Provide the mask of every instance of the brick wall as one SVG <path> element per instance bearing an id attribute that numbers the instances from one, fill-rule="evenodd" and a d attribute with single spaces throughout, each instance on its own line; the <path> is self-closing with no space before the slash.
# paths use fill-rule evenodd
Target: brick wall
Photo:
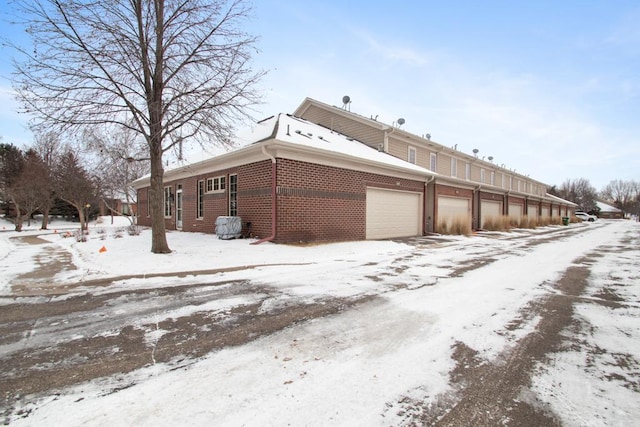
<path id="1" fill-rule="evenodd" d="M 338 241 L 361 240 L 366 238 L 366 190 L 367 186 L 409 191 L 424 191 L 424 182 L 408 180 L 279 158 L 277 162 L 277 235 L 274 241 L 281 243 L 323 241 Z M 215 233 L 215 221 L 218 216 L 228 216 L 229 174 L 238 174 L 238 213 L 244 224 L 251 222 L 251 235 L 262 239 L 272 234 L 272 221 L 271 217 L 272 167 L 270 160 L 265 160 L 214 173 L 165 182 L 164 186 L 172 186 L 174 194 L 179 183 L 183 187 L 183 231 Z M 227 176 L 227 187 L 225 192 L 204 195 L 205 214 L 203 218 L 196 218 L 197 206 L 197 181 L 221 175 Z M 151 222 L 147 214 L 147 189 L 138 190 L 139 224 L 150 226 Z M 165 226 L 170 230 L 175 228 L 175 202 L 172 208 L 172 218 L 166 221 Z"/>
<path id="2" fill-rule="evenodd" d="M 473 196 L 473 190 L 453 187 L 438 184 L 435 188 L 436 196 L 441 196 L 458 197 L 471 199 Z"/>
<path id="3" fill-rule="evenodd" d="M 342 241 L 366 239 L 366 190 L 367 186 L 412 191 L 424 191 L 424 182 L 399 179 L 391 177 L 284 159 L 278 159 L 278 219 L 277 242 Z"/>

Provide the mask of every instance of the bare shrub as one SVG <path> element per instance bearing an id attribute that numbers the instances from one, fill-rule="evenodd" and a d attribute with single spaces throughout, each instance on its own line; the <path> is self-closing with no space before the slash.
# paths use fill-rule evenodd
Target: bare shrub
<path id="1" fill-rule="evenodd" d="M 438 230 L 440 234 L 455 235 L 463 235 L 467 236 L 472 234 L 471 224 L 469 222 L 467 218 L 456 217 L 450 223 L 445 220 L 440 221 L 439 225 Z"/>
<path id="2" fill-rule="evenodd" d="M 87 240 L 87 236 L 84 232 L 83 230 L 75 230 L 74 233 L 74 237 L 77 243 L 78 242 L 86 242 Z"/>
<path id="3" fill-rule="evenodd" d="M 563 225 L 562 219 L 561 217 L 553 216 L 555 217 L 551 217 L 550 220 L 549 225 Z"/>
<path id="4" fill-rule="evenodd" d="M 133 224 L 127 227 L 127 231 L 128 235 L 133 236 L 137 236 L 141 234 L 141 227 L 137 225 Z"/>
<path id="5" fill-rule="evenodd" d="M 443 220 L 439 222 L 438 229 L 438 233 L 443 234 L 450 234 L 448 231 L 448 224 L 446 220 Z"/>
<path id="6" fill-rule="evenodd" d="M 510 231 L 511 225 L 511 219 L 507 216 L 501 215 L 503 216 L 493 216 L 486 219 L 483 224 L 483 229 L 490 231 L 498 231 L 503 232 Z"/>

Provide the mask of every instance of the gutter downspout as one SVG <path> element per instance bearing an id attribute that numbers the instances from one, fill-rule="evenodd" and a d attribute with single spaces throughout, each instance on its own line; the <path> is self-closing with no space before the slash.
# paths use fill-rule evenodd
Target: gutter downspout
<path id="1" fill-rule="evenodd" d="M 266 147 L 264 144 L 261 148 L 262 153 L 270 159 L 272 167 L 271 170 L 271 179 L 272 177 L 271 190 L 272 204 L 271 208 L 272 222 L 272 231 L 270 236 L 260 240 L 256 242 L 250 243 L 253 245 L 260 244 L 268 241 L 272 241 L 276 237 L 277 213 L 277 189 L 276 185 L 277 181 L 277 167 L 276 158 L 271 154 L 266 151 Z"/>
<path id="2" fill-rule="evenodd" d="M 428 178 L 424 185 L 423 219 L 423 223 L 425 226 L 423 233 L 425 235 L 433 231 L 429 231 L 429 224 L 432 219 L 432 215 L 427 218 L 427 213 L 429 205 L 428 200 L 428 192 L 427 194 L 428 185 L 435 180 L 436 175 L 433 175 L 429 178 Z M 435 200 L 435 193 L 434 198 Z"/>
<path id="3" fill-rule="evenodd" d="M 473 191 L 473 202 L 475 206 L 474 212 L 472 212 L 472 226 L 477 224 L 476 230 L 480 230 L 482 225 L 481 222 L 481 217 L 482 213 L 481 204 L 480 190 L 482 189 L 482 184 L 479 184 Z M 477 213 L 477 216 L 473 215 Z"/>
<path id="4" fill-rule="evenodd" d="M 383 152 L 388 153 L 389 141 L 389 136 L 395 132 L 396 128 L 394 127 L 388 127 L 384 130 L 383 145 Z"/>

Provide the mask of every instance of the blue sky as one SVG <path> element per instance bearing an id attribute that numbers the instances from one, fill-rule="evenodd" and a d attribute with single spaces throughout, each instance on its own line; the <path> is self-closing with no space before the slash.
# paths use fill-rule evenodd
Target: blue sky
<path id="1" fill-rule="evenodd" d="M 254 114 L 259 119 L 280 112 L 293 112 L 306 96 L 339 106 L 344 95 L 351 96 L 351 111 L 389 123 L 405 118 L 404 129 L 419 135 L 430 133 L 433 140 L 469 153 L 477 147 L 480 156 L 493 156 L 496 162 L 553 186 L 570 179 L 587 178 L 599 190 L 613 179 L 640 180 L 640 24 L 640 3 L 633 1 L 459 1 L 318 1 L 256 0 L 253 19 L 247 23 L 247 30 L 260 37 L 260 54 L 255 57 L 255 66 L 270 70 L 260 87 L 265 101 Z M 2 49 L 0 65 L 0 134 L 5 142 L 28 143 L 32 137 L 23 130 L 24 119 L 13 112 L 15 105 L 11 102 L 7 51 Z M 1 22 L 0 37 L 16 37 L 16 30 Z M 9 10 L 2 0 L 3 11 Z"/>

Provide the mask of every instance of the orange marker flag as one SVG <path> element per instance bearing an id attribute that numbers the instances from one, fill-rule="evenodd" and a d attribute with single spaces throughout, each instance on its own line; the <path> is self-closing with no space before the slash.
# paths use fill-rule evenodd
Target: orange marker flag
<path id="1" fill-rule="evenodd" d="M 107 251 L 106 247 L 104 246 L 103 246 L 99 249 L 99 253 L 103 253 Z"/>

